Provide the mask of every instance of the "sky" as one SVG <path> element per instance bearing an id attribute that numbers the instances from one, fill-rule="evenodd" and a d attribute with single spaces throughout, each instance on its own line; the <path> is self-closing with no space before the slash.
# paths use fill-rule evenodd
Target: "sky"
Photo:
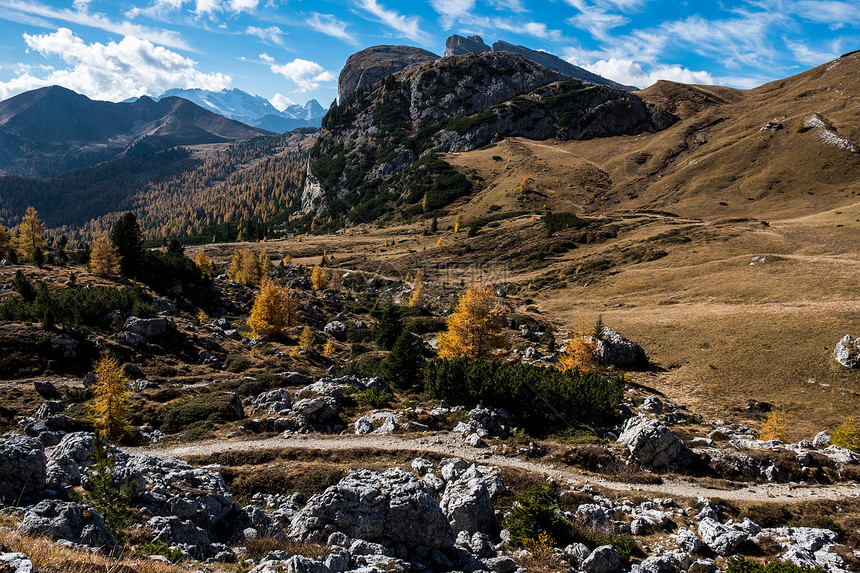
<path id="1" fill-rule="evenodd" d="M 61 85 L 95 99 L 118 101 L 145 94 L 158 95 L 171 88 L 238 89 L 267 98 L 279 109 L 314 98 L 326 106 L 337 96 L 337 77 L 348 55 L 367 47 L 382 44 L 407 44 L 443 55 L 447 36 L 479 34 L 489 44 L 501 40 L 549 52 L 620 83 L 644 88 L 660 79 L 748 88 L 800 72 L 860 48 L 860 0 L 373 0 L 0 0 L 0 100 L 46 85 Z"/>

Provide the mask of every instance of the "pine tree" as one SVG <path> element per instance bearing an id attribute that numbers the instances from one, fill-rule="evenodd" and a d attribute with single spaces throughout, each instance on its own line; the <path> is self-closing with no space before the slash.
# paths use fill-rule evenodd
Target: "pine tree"
<path id="1" fill-rule="evenodd" d="M 94 241 L 90 257 L 90 271 L 93 275 L 101 277 L 110 278 L 119 276 L 120 268 L 121 267 L 119 254 L 117 249 L 111 242 L 109 238 L 106 234 L 102 234 Z"/>
<path id="2" fill-rule="evenodd" d="M 247 322 L 249 327 L 256 333 L 262 335 L 271 335 L 282 334 L 285 329 L 296 324 L 298 316 L 298 300 L 288 292 L 285 288 L 277 286 L 269 277 L 263 279 L 259 294 L 256 299 Z"/>
<path id="3" fill-rule="evenodd" d="M 391 350 L 395 342 L 403 329 L 403 326 L 399 307 L 391 302 L 388 302 L 371 331 L 371 335 L 380 349 Z"/>
<path id="4" fill-rule="evenodd" d="M 328 274 L 326 269 L 319 265 L 315 265 L 312 271 L 311 278 L 312 288 L 315 290 L 325 290 L 328 286 Z"/>
<path id="5" fill-rule="evenodd" d="M 23 274 L 21 270 L 16 270 L 12 283 L 13 289 L 20 294 L 25 301 L 33 301 L 36 297 L 36 291 L 29 279 Z"/>
<path id="6" fill-rule="evenodd" d="M 133 276 L 139 272 L 143 257 L 143 236 L 135 214 L 131 212 L 125 212 L 114 225 L 110 235 L 111 240 L 118 251 L 121 259 L 121 272 L 127 276 Z"/>
<path id="7" fill-rule="evenodd" d="M 498 303 L 491 287 L 473 284 L 462 295 L 454 312 L 447 320 L 448 330 L 440 335 L 439 340 L 440 349 L 439 356 L 443 358 L 465 357 L 473 360 L 487 357 L 497 348 L 507 345 L 507 340 L 502 333 L 503 310 Z"/>
<path id="8" fill-rule="evenodd" d="M 118 487 L 113 483 L 113 476 L 115 469 L 115 455 L 109 454 L 108 447 L 104 441 L 100 432 L 96 431 L 93 441 L 93 450 L 89 456 L 93 463 L 87 468 L 83 482 L 84 493 L 80 495 L 79 501 L 93 508 L 103 516 L 108 530 L 118 539 L 123 538 L 123 531 L 130 521 L 131 514 L 129 506 L 136 494 L 136 485 L 133 481 L 126 485 Z"/>
<path id="9" fill-rule="evenodd" d="M 0 225 L 0 259 L 6 258 L 7 254 L 11 247 L 11 236 L 8 230 Z"/>
<path id="10" fill-rule="evenodd" d="M 22 257 L 30 257 L 36 248 L 45 246 L 44 227 L 38 216 L 37 211 L 31 205 L 27 209 L 14 237 L 16 246 L 19 253 Z"/>
<path id="11" fill-rule="evenodd" d="M 214 268 L 213 264 L 211 260 L 206 254 L 205 252 L 201 250 L 197 254 L 195 260 L 196 265 L 200 271 L 204 276 L 208 276 L 212 275 Z"/>
<path id="12" fill-rule="evenodd" d="M 110 355 L 105 355 L 97 363 L 94 369 L 97 379 L 93 388 L 94 402 L 91 408 L 91 416 L 94 426 L 102 432 L 107 439 L 114 441 L 120 440 L 127 435 L 129 430 L 128 413 L 129 408 L 128 397 L 128 392 L 125 385 L 128 381 L 117 358 Z"/>
<path id="13" fill-rule="evenodd" d="M 397 338 L 390 353 L 381 364 L 380 369 L 384 379 L 399 389 L 408 389 L 417 385 L 421 380 L 421 371 L 424 365 L 424 359 L 421 346 L 421 340 L 408 329 L 403 329 Z"/>
<path id="14" fill-rule="evenodd" d="M 431 221 L 430 230 L 430 234 L 434 234 L 439 231 L 438 230 L 438 220 L 437 216 L 434 215 L 434 216 Z"/>

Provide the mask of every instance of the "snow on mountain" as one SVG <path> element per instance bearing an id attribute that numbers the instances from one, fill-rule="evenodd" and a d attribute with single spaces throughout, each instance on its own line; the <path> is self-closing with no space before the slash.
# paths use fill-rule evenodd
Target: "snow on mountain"
<path id="1" fill-rule="evenodd" d="M 158 96 L 151 97 L 155 101 L 172 96 L 184 98 L 202 107 L 225 117 L 253 126 L 272 131 L 283 132 L 302 127 L 319 127 L 326 110 L 315 100 L 310 100 L 303 106 L 297 104 L 289 106 L 281 112 L 262 96 L 253 95 L 238 89 L 215 91 L 199 89 L 187 89 L 173 88 Z"/>

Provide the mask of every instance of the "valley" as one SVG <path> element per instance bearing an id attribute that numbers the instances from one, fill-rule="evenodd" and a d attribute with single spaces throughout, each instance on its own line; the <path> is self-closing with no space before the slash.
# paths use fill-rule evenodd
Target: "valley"
<path id="1" fill-rule="evenodd" d="M 645 90 L 585 82 L 539 64 L 540 53 L 455 36 L 446 58 L 403 45 L 372 48 L 347 60 L 340 98 L 316 128 L 272 136 L 249 131 L 236 142 L 201 140 L 40 178 L 0 178 L 0 218 L 14 233 L 0 233 L 0 447 L 0 571 L 27 571 L 234 571 L 240 573 L 380 571 L 792 572 L 855 571 L 860 567 L 860 433 L 855 416 L 860 404 L 860 195 L 859 53 L 853 53 L 789 78 L 748 90 L 659 82 Z"/>

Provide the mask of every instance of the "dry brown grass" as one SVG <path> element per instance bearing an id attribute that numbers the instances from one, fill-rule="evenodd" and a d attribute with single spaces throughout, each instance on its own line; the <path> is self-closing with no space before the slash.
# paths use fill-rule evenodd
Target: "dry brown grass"
<path id="1" fill-rule="evenodd" d="M 127 556 L 111 557 L 92 551 L 72 549 L 41 537 L 34 537 L 23 535 L 0 528 L 0 548 L 6 551 L 23 553 L 32 561 L 34 573 L 177 573 L 187 571 L 184 567 L 167 564 L 149 559 L 141 559 L 131 555 Z M 236 569 L 226 565 L 212 565 L 212 572 L 226 572 Z"/>

